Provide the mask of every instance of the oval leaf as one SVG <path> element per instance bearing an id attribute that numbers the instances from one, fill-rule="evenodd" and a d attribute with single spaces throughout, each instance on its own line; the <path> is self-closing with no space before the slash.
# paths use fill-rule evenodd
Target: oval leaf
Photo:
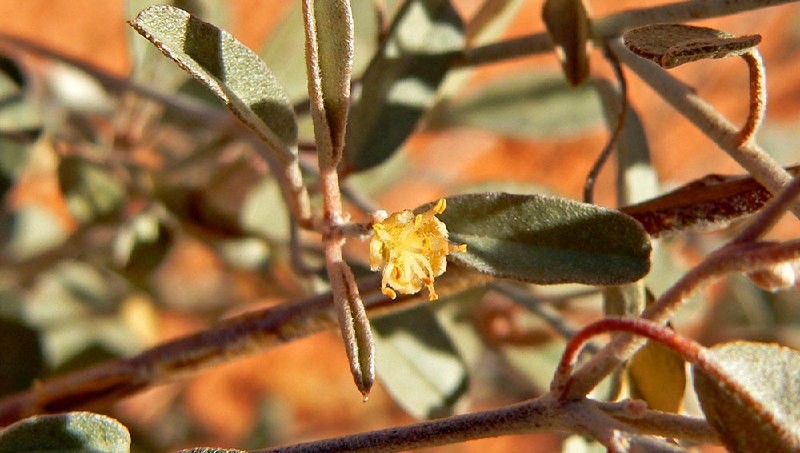
<path id="1" fill-rule="evenodd" d="M 11 425 L 0 432 L 0 453 L 33 452 L 62 452 L 67 451 L 75 453 L 118 452 L 130 452 L 131 439 L 127 428 L 117 421 L 107 416 L 86 412 L 72 412 L 72 413 L 31 417 Z"/>
<path id="2" fill-rule="evenodd" d="M 389 158 L 415 129 L 420 118 L 433 104 L 440 84 L 463 48 L 465 41 L 462 20 L 448 0 L 412 0 L 405 3 L 398 13 L 385 42 L 363 75 L 361 93 L 357 103 L 353 106 L 349 119 L 345 149 L 347 171 L 361 171 L 377 166 Z"/>
<path id="3" fill-rule="evenodd" d="M 135 20 L 129 22 L 132 27 L 218 96 L 234 114 L 257 133 L 282 158 L 287 161 L 293 160 L 297 138 L 297 126 L 293 110 L 286 93 L 264 62 L 253 52 L 226 32 L 191 15 L 183 10 L 168 6 L 152 6 L 139 13 Z"/>
<path id="4" fill-rule="evenodd" d="M 451 242 L 467 244 L 467 253 L 453 253 L 447 257 L 454 261 L 491 275 L 542 284 L 579 283 L 597 285 L 621 284 L 638 280 L 649 272 L 651 247 L 649 238 L 638 222 L 619 212 L 562 198 L 540 195 L 519 195 L 504 193 L 485 193 L 460 195 L 447 198 L 447 208 L 439 217 L 446 224 Z M 423 205 L 418 211 L 429 208 Z"/>
<path id="5" fill-rule="evenodd" d="M 375 334 L 377 358 L 377 373 L 384 385 L 398 403 L 410 414 L 421 419 L 439 417 L 450 415 L 455 404 L 467 389 L 468 372 L 467 368 L 447 334 L 440 325 L 428 306 L 423 305 L 408 311 L 381 317 L 372 321 Z"/>
<path id="6" fill-rule="evenodd" d="M 726 373 L 721 377 L 697 366 L 693 367 L 695 388 L 703 410 L 710 424 L 720 435 L 723 442 L 731 451 L 750 452 L 762 451 L 779 452 L 800 451 L 800 352 L 775 344 L 762 344 L 742 342 L 717 345 L 709 351 L 709 355 Z"/>

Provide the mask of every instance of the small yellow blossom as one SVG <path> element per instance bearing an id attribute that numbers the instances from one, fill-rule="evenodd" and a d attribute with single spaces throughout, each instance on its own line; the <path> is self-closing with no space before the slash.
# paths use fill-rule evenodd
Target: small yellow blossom
<path id="1" fill-rule="evenodd" d="M 442 275 L 446 269 L 446 257 L 450 252 L 466 252 L 466 245 L 453 245 L 448 240 L 448 232 L 444 223 L 435 216 L 446 209 L 446 199 L 441 199 L 431 209 L 424 213 L 415 215 L 411 210 L 404 210 L 387 217 L 385 212 L 377 215 L 373 225 L 374 235 L 370 244 L 370 266 L 373 271 L 382 270 L 382 292 L 391 299 L 395 299 L 398 292 L 404 294 L 414 294 L 420 291 L 423 285 L 427 287 L 430 301 L 438 299 L 433 285 L 435 277 Z"/>

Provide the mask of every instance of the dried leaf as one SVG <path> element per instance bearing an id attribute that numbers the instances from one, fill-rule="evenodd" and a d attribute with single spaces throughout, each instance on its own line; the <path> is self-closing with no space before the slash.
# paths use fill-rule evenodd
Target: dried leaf
<path id="1" fill-rule="evenodd" d="M 760 209 L 773 196 L 762 185 L 749 176 L 735 176 L 711 174 L 683 186 L 657 198 L 619 209 L 638 220 L 649 234 L 655 237 L 667 232 L 678 231 L 693 227 L 708 228 L 713 227 L 720 228 L 725 226 L 731 221 L 753 213 Z M 786 168 L 791 175 L 800 175 L 800 166 Z"/>
<path id="2" fill-rule="evenodd" d="M 704 59 L 722 58 L 742 55 L 760 43 L 761 39 L 760 35 L 749 35 L 738 37 L 712 28 L 692 26 L 680 24 L 654 24 L 635 28 L 626 32 L 623 36 L 626 47 L 634 53 L 642 57 L 653 61 L 663 67 L 668 69 L 687 63 Z"/>

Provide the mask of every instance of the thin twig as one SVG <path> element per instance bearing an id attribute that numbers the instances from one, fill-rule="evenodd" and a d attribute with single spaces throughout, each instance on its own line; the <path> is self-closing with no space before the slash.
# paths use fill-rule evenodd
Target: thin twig
<path id="1" fill-rule="evenodd" d="M 734 238 L 732 242 L 742 244 L 742 243 L 753 242 L 759 239 L 776 224 L 785 213 L 792 205 L 800 194 L 800 176 L 794 178 L 790 184 L 767 203 L 751 224 Z"/>
<path id="2" fill-rule="evenodd" d="M 792 176 L 752 140 L 745 143 L 740 143 L 740 130 L 716 111 L 713 107 L 699 97 L 688 87 L 656 64 L 637 56 L 624 47 L 621 40 L 613 40 L 610 45 L 623 63 L 635 72 L 672 106 L 693 123 L 753 176 L 757 181 L 774 194 L 791 181 Z M 795 203 L 791 209 L 794 214 L 800 218 L 800 203 Z"/>
<path id="3" fill-rule="evenodd" d="M 529 293 L 515 283 L 504 281 L 498 281 L 493 286 L 494 288 L 511 299 L 520 303 L 526 308 L 544 320 L 547 324 L 564 338 L 569 339 L 575 334 L 576 330 L 566 324 L 556 311 L 542 303 L 539 299 Z"/>
<path id="4" fill-rule="evenodd" d="M 693 417 L 649 410 L 633 413 L 629 408 L 633 401 L 624 401 L 620 402 L 598 402 L 598 407 L 611 416 L 637 429 L 641 433 L 681 439 L 698 443 L 715 444 L 719 443 L 719 436 L 709 425 L 705 418 Z"/>
<path id="5" fill-rule="evenodd" d="M 619 61 L 615 54 L 611 52 L 608 46 L 608 42 L 603 43 L 604 54 L 614 70 L 619 86 L 620 108 L 616 119 L 616 123 L 608 141 L 590 170 L 588 174 L 585 182 L 583 194 L 584 202 L 589 203 L 593 203 L 593 196 L 594 188 L 597 177 L 613 151 L 616 147 L 625 125 L 625 121 L 628 108 L 628 94 L 627 83 Z"/>
<path id="6" fill-rule="evenodd" d="M 260 450 L 254 450 L 253 453 L 309 451 L 344 452 L 348 451 L 371 452 L 389 452 L 437 446 L 508 434 L 519 434 L 546 431 L 575 431 L 575 423 L 570 414 L 563 404 L 546 397 L 490 411 L 467 414 L 400 427 L 395 427 L 347 436 Z"/>
<path id="7" fill-rule="evenodd" d="M 675 23 L 692 21 L 735 14 L 755 9 L 795 2 L 797 0 L 708 0 L 702 1 L 690 0 L 651 7 L 627 10 L 601 17 L 592 19 L 592 36 L 600 45 L 604 39 L 617 37 L 626 30 L 637 26 L 658 23 Z M 519 37 L 466 50 L 457 65 L 462 66 L 474 66 L 553 51 L 553 45 L 549 37 L 543 32 Z"/>
<path id="8" fill-rule="evenodd" d="M 730 272 L 744 272 L 799 258 L 800 254 L 800 239 L 781 243 L 736 244 L 724 247 L 712 253 L 700 264 L 688 272 L 662 295 L 657 301 L 643 312 L 641 317 L 658 323 L 667 321 L 688 298 L 706 283 L 713 279 Z M 582 397 L 590 391 L 606 376 L 644 344 L 644 338 L 635 338 L 628 334 L 619 334 L 593 358 L 574 373 L 568 394 L 565 398 L 572 399 Z"/>

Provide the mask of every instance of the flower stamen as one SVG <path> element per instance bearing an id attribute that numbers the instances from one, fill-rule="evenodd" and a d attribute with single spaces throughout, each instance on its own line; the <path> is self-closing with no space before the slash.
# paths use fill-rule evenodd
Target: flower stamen
<path id="1" fill-rule="evenodd" d="M 385 213 L 376 215 L 373 225 L 374 235 L 370 244 L 370 266 L 373 271 L 383 271 L 382 282 L 382 293 L 394 300 L 398 294 L 416 294 L 424 285 L 429 291 L 429 300 L 439 299 L 434 287 L 434 279 L 446 271 L 446 256 L 453 252 L 466 252 L 466 244 L 451 244 L 448 239 L 448 234 L 445 224 L 435 216 L 446 210 L 446 200 L 442 198 L 430 209 L 424 213 L 415 215 L 412 211 L 404 210 L 386 217 Z"/>

